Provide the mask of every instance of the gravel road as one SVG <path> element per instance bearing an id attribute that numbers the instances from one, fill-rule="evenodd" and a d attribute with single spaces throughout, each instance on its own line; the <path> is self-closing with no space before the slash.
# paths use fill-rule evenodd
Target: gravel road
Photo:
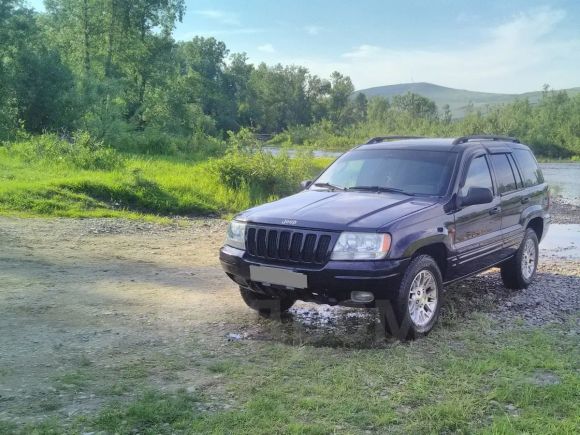
<path id="1" fill-rule="evenodd" d="M 217 254 L 227 223 L 220 219 L 175 219 L 168 225 L 112 219 L 23 219 L 0 217 L 0 419 L 23 421 L 42 419 L 55 412 L 69 416 L 99 408 L 103 399 L 97 394 L 84 394 L 71 374 L 86 362 L 105 379 L 134 364 L 177 355 L 186 361 L 195 347 L 199 355 L 224 352 L 229 343 L 242 339 L 269 340 L 326 346 L 360 346 L 381 345 L 373 332 L 376 319 L 372 311 L 298 303 L 282 323 L 262 320 L 242 303 L 236 288 L 219 268 Z M 534 284 L 524 291 L 508 291 L 502 285 L 496 269 L 448 288 L 441 329 L 445 327 L 445 319 L 457 321 L 477 310 L 508 326 L 513 320 L 532 326 L 556 322 L 578 321 L 580 306 L 580 260 L 569 257 L 566 249 L 553 248 L 542 252 L 538 276 Z M 159 387 L 169 389 L 179 385 L 219 385 L 204 372 L 186 371 L 191 379 L 184 380 L 168 369 L 164 371 L 155 367 Z M 556 223 L 580 224 L 580 213 L 577 208 L 558 205 L 561 214 L 556 216 Z M 577 322 L 570 333 L 580 334 Z M 45 407 L 32 404 L 45 403 Z"/>

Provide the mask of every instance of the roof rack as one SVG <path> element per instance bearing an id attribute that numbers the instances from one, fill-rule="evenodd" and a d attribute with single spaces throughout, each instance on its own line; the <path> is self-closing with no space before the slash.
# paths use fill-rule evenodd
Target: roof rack
<path id="1" fill-rule="evenodd" d="M 521 143 L 518 139 L 513 137 L 493 135 L 471 135 L 467 136 L 457 137 L 452 143 L 454 145 L 470 142 L 468 141 L 472 140 L 480 140 L 499 141 L 503 141 L 517 143 Z"/>
<path id="2" fill-rule="evenodd" d="M 377 136 L 379 137 L 374 137 L 370 139 L 365 143 L 366 145 L 380 143 L 388 140 L 409 139 L 417 139 L 424 138 L 421 136 Z"/>

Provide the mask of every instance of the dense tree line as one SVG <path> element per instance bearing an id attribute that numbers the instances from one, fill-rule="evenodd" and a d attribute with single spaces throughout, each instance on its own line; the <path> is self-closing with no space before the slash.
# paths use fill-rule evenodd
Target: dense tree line
<path id="1" fill-rule="evenodd" d="M 185 11 L 184 0 L 45 0 L 45 12 L 39 13 L 24 7 L 22 0 L 1 0 L 0 5 L 0 140 L 11 139 L 22 133 L 54 132 L 66 137 L 79 130 L 89 132 L 92 137 L 119 148 L 143 151 L 166 152 L 176 148 L 204 150 L 226 138 L 226 133 L 246 127 L 257 133 L 281 133 L 293 143 L 312 143 L 318 146 L 345 146 L 374 134 L 457 135 L 475 133 L 500 133 L 518 136 L 534 145 L 541 153 L 551 156 L 580 155 L 580 96 L 545 90 L 541 103 L 533 104 L 525 100 L 482 110 L 469 110 L 464 119 L 454 120 L 448 106 L 438 108 L 433 101 L 415 94 L 367 100 L 364 94 L 353 95 L 354 88 L 350 79 L 336 71 L 327 79 L 316 76 L 301 66 L 251 64 L 244 53 L 230 53 L 224 43 L 212 38 L 196 37 L 188 41 L 175 41 L 172 36 L 176 22 L 180 21 Z"/>
<path id="2" fill-rule="evenodd" d="M 326 118 L 338 123 L 355 122 L 362 114 L 349 98 L 354 89 L 350 79 L 336 72 L 327 80 L 312 74 L 304 67 L 252 65 L 244 54 L 231 54 L 224 43 L 211 38 L 196 37 L 188 41 L 176 41 L 171 37 L 175 24 L 184 14 L 184 0 L 45 0 L 46 13 L 38 13 L 23 7 L 21 0 L 3 0 L 0 7 L 0 106 L 3 138 L 20 126 L 30 132 L 88 130 L 95 136 L 115 142 L 128 132 L 148 132 L 155 136 L 166 134 L 188 138 L 197 133 L 216 135 L 248 126 L 259 132 L 278 132 L 290 125 L 314 123 Z"/>

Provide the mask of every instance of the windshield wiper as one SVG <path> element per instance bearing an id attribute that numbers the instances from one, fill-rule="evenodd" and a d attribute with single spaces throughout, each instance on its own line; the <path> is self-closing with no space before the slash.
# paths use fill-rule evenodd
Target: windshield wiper
<path id="1" fill-rule="evenodd" d="M 339 186 L 324 182 L 325 183 L 315 183 L 314 186 L 317 187 L 322 187 L 327 188 L 333 190 L 344 190 L 342 191 L 348 190 L 344 187 Z"/>
<path id="2" fill-rule="evenodd" d="M 350 190 L 362 190 L 376 192 L 391 192 L 400 193 L 409 196 L 414 196 L 414 194 L 397 188 L 378 186 L 354 186 L 347 189 Z"/>

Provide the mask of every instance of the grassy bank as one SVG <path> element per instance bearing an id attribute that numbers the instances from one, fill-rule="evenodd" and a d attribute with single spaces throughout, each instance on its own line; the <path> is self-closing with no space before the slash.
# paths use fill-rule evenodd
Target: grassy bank
<path id="1" fill-rule="evenodd" d="M 490 434 L 519 433 L 570 434 L 580 431 L 578 392 L 580 388 L 577 341 L 564 326 L 535 329 L 517 328 L 509 331 L 498 329 L 482 316 L 438 329 L 429 338 L 408 344 L 393 344 L 383 348 L 356 349 L 291 345 L 274 342 L 245 342 L 233 343 L 216 353 L 201 351 L 192 359 L 152 360 L 138 367 L 130 366 L 111 373 L 95 373 L 94 367 L 82 367 L 67 378 L 54 380 L 57 391 L 65 384 L 81 391 L 91 391 L 97 377 L 111 380 L 110 397 L 97 415 L 79 417 L 67 425 L 54 419 L 22 428 L 0 421 L 0 429 L 7 433 L 33 433 L 42 434 L 104 431 L 108 433 L 246 433 L 259 434 L 282 433 L 486 433 Z M 151 389 L 147 379 L 151 371 L 173 373 L 186 370 L 190 363 L 200 367 L 224 387 L 224 397 L 217 400 L 201 391 L 193 393 L 181 390 L 171 393 Z M 126 391 L 131 391 L 133 399 L 127 400 Z"/>
<path id="2" fill-rule="evenodd" d="M 317 173 L 329 163 L 329 159 L 317 159 L 306 153 L 291 160 L 287 155 L 273 156 L 266 153 L 235 150 L 213 158 L 180 155 L 166 156 L 144 156 L 119 153 L 87 138 L 71 143 L 61 141 L 52 136 L 40 136 L 0 147 L 0 214 L 81 217 L 109 217 L 150 218 L 173 215 L 229 214 L 298 190 L 300 181 Z"/>

